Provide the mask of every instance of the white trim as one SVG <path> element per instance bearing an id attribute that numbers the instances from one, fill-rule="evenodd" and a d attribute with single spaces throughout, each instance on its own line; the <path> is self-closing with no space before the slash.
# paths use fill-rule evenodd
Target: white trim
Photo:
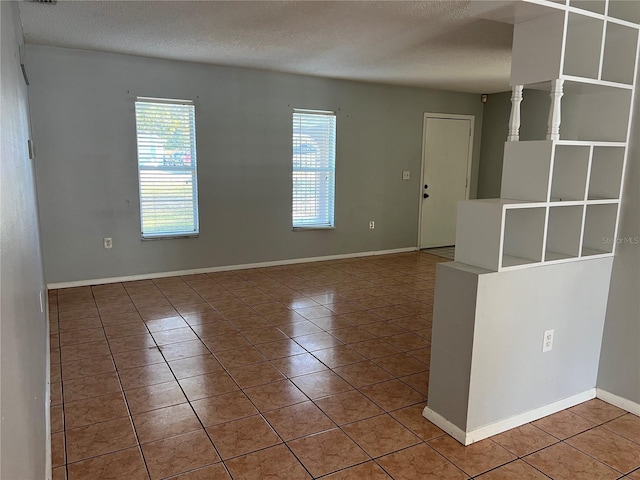
<path id="1" fill-rule="evenodd" d="M 403 253 L 416 251 L 417 247 L 404 247 L 402 248 L 332 255 L 324 256 L 290 259 L 244 264 L 230 265 L 183 270 L 166 272 L 160 272 L 94 279 L 52 283 L 47 284 L 47 289 L 55 289 L 132 281 L 196 274 L 248 269 L 316 262 L 334 260 Z"/>
<path id="2" fill-rule="evenodd" d="M 452 423 L 436 412 L 432 410 L 426 405 L 422 412 L 422 416 L 440 428 L 455 439 L 464 445 L 469 445 L 466 443 L 466 433 L 461 429 Z"/>
<path id="3" fill-rule="evenodd" d="M 604 390 L 597 388 L 596 391 L 596 397 L 608 403 L 627 411 L 636 415 L 640 416 L 640 403 L 635 402 L 619 396 Z"/>
<path id="4" fill-rule="evenodd" d="M 473 162 L 473 151 L 475 132 L 475 115 L 438 113 L 426 112 L 423 114 L 421 164 L 419 191 L 419 209 L 418 222 L 417 249 L 421 248 L 422 213 L 423 207 L 423 188 L 426 158 L 425 159 L 426 147 L 426 127 L 427 119 L 431 118 L 438 119 L 447 119 L 470 120 L 470 132 L 468 149 L 467 172 L 465 194 L 465 199 L 468 200 L 470 196 L 471 184 L 471 177 Z"/>
<path id="5" fill-rule="evenodd" d="M 467 432 L 454 425 L 439 414 L 428 407 L 424 407 L 423 414 L 424 417 L 466 446 L 498 434 L 563 410 L 592 399 L 596 397 L 596 389 L 593 388 L 586 391 L 535 409 L 483 427 Z"/>

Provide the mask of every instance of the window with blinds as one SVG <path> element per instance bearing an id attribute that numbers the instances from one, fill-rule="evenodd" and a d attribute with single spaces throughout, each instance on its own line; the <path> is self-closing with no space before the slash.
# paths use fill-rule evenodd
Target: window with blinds
<path id="1" fill-rule="evenodd" d="M 141 224 L 142 239 L 185 236 L 194 236 L 199 233 L 195 123 L 195 107 L 192 101 L 148 98 L 138 98 L 135 103 Z"/>
<path id="2" fill-rule="evenodd" d="M 293 136 L 292 140 L 293 154 L 293 178 L 292 223 L 294 229 L 313 228 L 334 228 L 335 172 L 336 117 L 334 112 L 326 111 L 302 110 L 295 109 L 293 113 Z"/>

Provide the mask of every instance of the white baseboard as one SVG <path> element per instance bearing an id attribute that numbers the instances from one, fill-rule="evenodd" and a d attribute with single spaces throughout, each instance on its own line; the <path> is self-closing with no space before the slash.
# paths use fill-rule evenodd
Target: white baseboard
<path id="1" fill-rule="evenodd" d="M 432 411 L 427 405 L 423 410 L 422 416 L 431 422 L 464 445 L 468 445 L 470 443 L 466 443 L 466 433 L 461 429 L 433 410 Z"/>
<path id="2" fill-rule="evenodd" d="M 54 289 L 114 283 L 186 275 L 258 268 L 325 261 L 364 257 L 411 252 L 418 250 L 418 247 L 404 247 L 404 248 L 333 255 L 262 262 L 246 264 L 220 266 L 167 272 L 159 272 L 143 274 L 104 278 L 52 283 L 47 284 L 47 289 Z"/>
<path id="3" fill-rule="evenodd" d="M 466 432 L 450 422 L 427 406 L 423 411 L 423 416 L 457 440 L 461 443 L 466 446 L 471 444 L 544 417 L 592 399 L 596 397 L 596 389 L 594 388 L 586 391 L 544 406 L 474 430 Z"/>
<path id="4" fill-rule="evenodd" d="M 635 402 L 611 393 L 607 391 L 597 388 L 596 397 L 604 401 L 613 405 L 636 415 L 640 416 L 640 403 Z"/>

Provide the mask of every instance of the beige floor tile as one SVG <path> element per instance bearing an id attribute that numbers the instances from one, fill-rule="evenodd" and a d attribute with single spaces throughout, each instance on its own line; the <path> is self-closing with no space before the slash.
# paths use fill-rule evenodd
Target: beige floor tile
<path id="1" fill-rule="evenodd" d="M 65 442 L 65 434 L 62 432 L 51 434 L 51 448 L 52 466 L 55 467 L 63 465 L 66 463 Z"/>
<path id="2" fill-rule="evenodd" d="M 152 480 L 164 478 L 193 470 L 216 463 L 220 460 L 207 435 L 203 430 L 200 430 L 142 445 L 142 449 Z"/>
<path id="3" fill-rule="evenodd" d="M 496 443 L 489 439 L 484 440 L 477 442 L 465 447 L 453 438 L 447 435 L 428 441 L 428 444 L 446 458 L 470 476 L 475 476 L 480 474 L 516 459 L 517 457 Z"/>
<path id="4" fill-rule="evenodd" d="M 423 443 L 380 458 L 376 461 L 396 480 L 410 480 L 414 479 L 427 480 L 463 480 L 469 478 L 466 474 L 430 447 Z"/>
<path id="5" fill-rule="evenodd" d="M 354 388 L 332 371 L 326 370 L 327 371 L 318 372 L 292 378 L 293 383 L 304 393 L 313 400 L 332 395 L 353 389 Z"/>
<path id="6" fill-rule="evenodd" d="M 526 424 L 490 438 L 494 441 L 514 454 L 520 457 L 527 455 L 557 442 L 557 439 L 536 427 L 531 424 Z"/>
<path id="7" fill-rule="evenodd" d="M 367 454 L 373 458 L 388 454 L 421 442 L 419 438 L 403 426 L 397 421 L 387 414 L 378 416 L 359 421 L 342 427 L 344 432 L 352 438 Z"/>
<path id="8" fill-rule="evenodd" d="M 174 380 L 169 382 L 128 390 L 125 393 L 129 408 L 132 414 L 140 413 L 183 403 L 187 401 L 178 383 Z"/>
<path id="9" fill-rule="evenodd" d="M 391 380 L 389 381 L 367 386 L 360 389 L 361 393 L 365 394 L 366 396 L 386 411 L 390 411 L 402 408 L 417 403 L 422 402 L 427 399 L 421 394 L 399 380 Z"/>
<path id="10" fill-rule="evenodd" d="M 622 473 L 628 473 L 640 467 L 640 445 L 637 444 L 602 427 L 598 427 L 580 434 L 567 440 L 566 443 Z"/>
<path id="11" fill-rule="evenodd" d="M 363 462 L 369 459 L 363 450 L 344 433 L 340 429 L 335 429 L 287 442 L 293 452 L 314 477 L 316 477 L 337 471 Z"/>
<path id="12" fill-rule="evenodd" d="M 207 428 L 207 432 L 212 440 L 218 451 L 223 459 L 228 459 L 263 449 L 267 447 L 281 443 L 281 440 L 268 423 L 260 416 L 256 416 L 248 417 Z"/>
<path id="13" fill-rule="evenodd" d="M 119 480 L 123 479 L 132 480 L 148 480 L 147 470 L 141 455 L 139 448 L 135 447 L 116 452 L 69 464 L 68 468 L 69 474 L 68 480 L 86 480 L 90 479 L 113 480 Z"/>
<path id="14" fill-rule="evenodd" d="M 244 392 L 255 406 L 262 412 L 273 410 L 309 400 L 295 385 L 288 380 L 283 380 L 244 389 Z"/>
<path id="15" fill-rule="evenodd" d="M 381 467 L 374 462 L 370 461 L 329 475 L 323 478 L 323 480 L 365 480 L 363 479 L 372 480 L 391 480 L 391 477 L 388 476 Z"/>
<path id="16" fill-rule="evenodd" d="M 342 425 L 378 415 L 384 412 L 380 408 L 366 397 L 356 390 L 345 392 L 319 399 L 315 402 L 322 410 L 327 415 L 337 424 Z"/>
<path id="17" fill-rule="evenodd" d="M 193 407 L 201 421 L 205 427 L 211 426 L 254 415 L 259 413 L 243 392 L 238 390 L 229 393 L 205 398 L 192 402 Z"/>
<path id="18" fill-rule="evenodd" d="M 596 425 L 592 422 L 567 410 L 562 411 L 543 418 L 532 423 L 532 424 L 557 438 L 562 440 L 587 430 Z"/>
<path id="19" fill-rule="evenodd" d="M 604 424 L 603 427 L 640 445 L 640 416 L 629 413 Z"/>
<path id="20" fill-rule="evenodd" d="M 103 374 L 66 380 L 63 383 L 63 394 L 65 403 L 105 395 L 122 391 L 121 389 L 117 374 L 113 372 Z"/>
<path id="21" fill-rule="evenodd" d="M 388 372 L 397 377 L 402 377 L 423 372 L 428 370 L 428 366 L 411 356 L 403 353 L 377 358 L 373 362 Z"/>
<path id="22" fill-rule="evenodd" d="M 75 428 L 66 432 L 66 447 L 68 462 L 70 463 L 105 454 L 135 446 L 137 442 L 135 434 L 131 424 L 131 419 L 127 417 Z"/>
<path id="23" fill-rule="evenodd" d="M 193 401 L 204 398 L 231 392 L 240 389 L 235 382 L 225 371 L 215 371 L 215 372 L 197 376 L 190 377 L 179 380 L 181 386 L 189 401 Z"/>
<path id="24" fill-rule="evenodd" d="M 477 477 L 477 480 L 548 480 L 548 477 L 521 460 L 517 460 L 490 471 Z"/>
<path id="25" fill-rule="evenodd" d="M 223 367 L 212 354 L 203 355 L 169 361 L 169 366 L 178 380 L 194 376 L 210 373 L 223 371 Z"/>
<path id="26" fill-rule="evenodd" d="M 282 439 L 286 441 L 335 428 L 335 424 L 312 402 L 304 402 L 264 413 L 264 416 Z"/>
<path id="27" fill-rule="evenodd" d="M 133 421 L 140 443 L 142 444 L 202 429 L 200 422 L 189 404 L 184 403 L 147 412 L 133 415 Z"/>
<path id="28" fill-rule="evenodd" d="M 272 360 L 271 363 L 286 376 L 290 378 L 297 377 L 317 372 L 327 371 L 328 370 L 326 366 L 309 353 L 304 353 L 296 355 L 289 356 Z"/>
<path id="29" fill-rule="evenodd" d="M 403 425 L 408 428 L 422 439 L 426 441 L 446 434 L 446 433 L 421 415 L 425 405 L 423 404 L 417 404 L 397 410 L 391 412 L 390 414 Z"/>
<path id="30" fill-rule="evenodd" d="M 607 480 L 619 478 L 621 474 L 572 447 L 563 443 L 559 443 L 525 457 L 524 461 L 555 480 L 573 480 L 577 479 L 602 480 Z"/>
<path id="31" fill-rule="evenodd" d="M 166 363 L 159 363 L 140 367 L 136 367 L 128 369 L 119 369 L 118 373 L 123 389 L 128 390 L 170 381 L 174 379 L 173 373 Z"/>
<path id="32" fill-rule="evenodd" d="M 196 340 L 172 344 L 160 346 L 159 349 L 164 357 L 168 362 L 176 360 L 208 354 L 209 352 L 206 346 L 205 346 L 200 339 Z"/>
<path id="33" fill-rule="evenodd" d="M 171 478 L 171 480 L 232 480 L 228 472 L 223 463 L 216 463 L 216 464 L 188 472 Z"/>
<path id="34" fill-rule="evenodd" d="M 600 424 L 614 419 L 628 413 L 621 409 L 596 398 L 578 405 L 569 409 L 569 411 L 578 415 L 596 424 Z"/>
<path id="35" fill-rule="evenodd" d="M 117 392 L 108 395 L 95 397 L 83 400 L 72 402 L 65 402 L 66 429 L 72 429 L 92 424 L 126 417 L 129 415 L 125 401 L 121 392 Z"/>
<path id="36" fill-rule="evenodd" d="M 243 366 L 229 368 L 229 372 L 232 377 L 242 389 L 265 384 L 284 379 L 284 375 L 277 370 L 270 362 L 261 362 Z"/>
<path id="37" fill-rule="evenodd" d="M 324 364 L 330 368 L 334 368 L 361 362 L 367 359 L 347 345 L 342 345 L 335 347 L 314 351 L 313 355 L 317 358 Z"/>
<path id="38" fill-rule="evenodd" d="M 389 380 L 395 377 L 370 361 L 365 361 L 335 368 L 332 370 L 339 375 L 349 383 L 357 388 Z"/>
<path id="39" fill-rule="evenodd" d="M 287 338 L 256 345 L 256 347 L 267 359 L 272 360 L 305 353 L 307 351 L 294 341 Z"/>
<path id="40" fill-rule="evenodd" d="M 239 480 L 302 480 L 311 479 L 311 477 L 300 463 L 284 445 L 279 445 L 229 460 L 226 463 L 234 479 Z"/>

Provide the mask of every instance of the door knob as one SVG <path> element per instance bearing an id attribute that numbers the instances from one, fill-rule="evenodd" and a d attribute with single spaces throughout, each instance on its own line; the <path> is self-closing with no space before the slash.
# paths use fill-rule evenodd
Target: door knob
<path id="1" fill-rule="evenodd" d="M 429 194 L 425 193 L 423 194 L 423 198 L 429 198 Z"/>

